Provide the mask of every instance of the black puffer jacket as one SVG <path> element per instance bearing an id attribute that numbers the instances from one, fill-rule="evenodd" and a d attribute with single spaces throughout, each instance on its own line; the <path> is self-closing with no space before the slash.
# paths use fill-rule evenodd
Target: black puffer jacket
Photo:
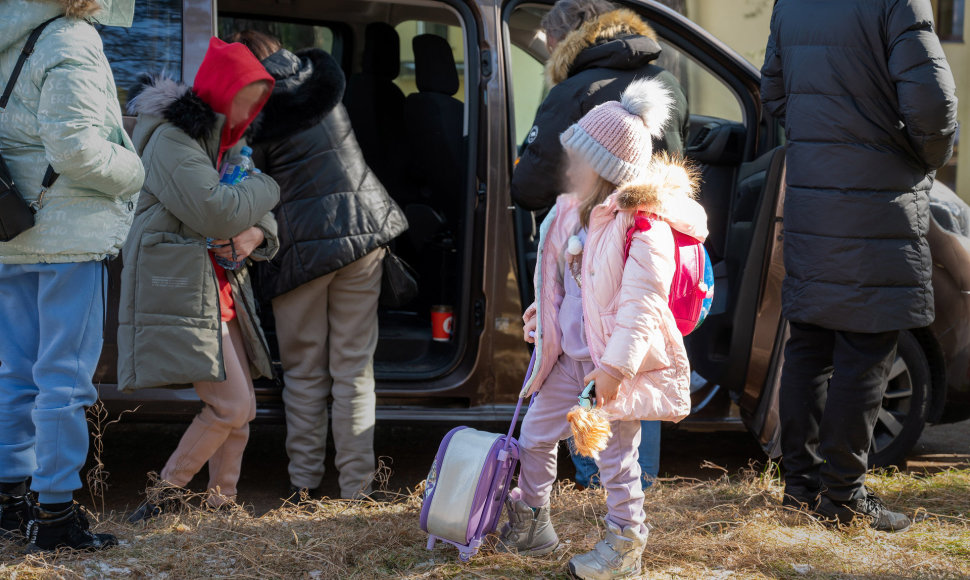
<path id="1" fill-rule="evenodd" d="M 260 265 L 258 286 L 261 299 L 268 300 L 351 263 L 389 242 L 407 229 L 407 219 L 365 162 L 341 99 L 345 84 L 343 74 L 336 62 L 325 51 L 310 49 L 295 54 L 282 50 L 262 61 L 267 70 L 277 81 L 273 94 L 257 122 L 253 137 L 254 163 L 279 183 L 281 202 L 274 212 L 279 225 L 280 250 L 274 261 Z"/>
<path id="2" fill-rule="evenodd" d="M 625 8 L 601 15 L 571 33 L 556 46 L 546 65 L 546 74 L 553 87 L 539 109 L 524 150 L 513 174 L 511 193 L 513 201 L 527 210 L 543 210 L 552 206 L 557 196 L 566 191 L 565 168 L 565 155 L 559 140 L 561 133 L 596 106 L 609 101 L 618 101 L 623 91 L 636 79 L 655 78 L 665 83 L 676 101 L 663 138 L 654 141 L 654 149 L 682 155 L 688 129 L 688 103 L 680 84 L 671 73 L 653 63 L 661 56 L 661 48 L 652 29 L 635 13 Z"/>
<path id="3" fill-rule="evenodd" d="M 934 321 L 934 304 L 931 284 L 932 262 L 927 238 L 930 216 L 928 194 L 935 170 L 945 164 L 951 155 L 956 125 L 955 83 L 932 25 L 932 9 L 929 0 L 828 0 L 817 2 L 778 0 L 774 10 L 762 81 L 762 95 L 769 113 L 785 118 L 788 142 L 784 251 L 787 275 L 783 288 L 784 314 L 790 320 L 844 331 L 877 332 L 926 326 Z"/>

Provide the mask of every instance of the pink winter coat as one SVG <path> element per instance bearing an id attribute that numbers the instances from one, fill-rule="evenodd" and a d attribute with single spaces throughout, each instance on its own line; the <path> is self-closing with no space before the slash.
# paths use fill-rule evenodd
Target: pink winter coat
<path id="1" fill-rule="evenodd" d="M 587 342 L 594 365 L 622 380 L 617 399 L 603 407 L 610 421 L 653 420 L 679 421 L 690 413 L 690 368 L 682 336 L 667 303 L 674 272 L 674 244 L 671 227 L 702 241 L 707 238 L 707 217 L 702 207 L 690 198 L 695 186 L 688 171 L 677 163 L 655 160 L 652 183 L 623 186 L 592 211 L 582 261 L 582 299 Z M 525 322 L 538 315 L 536 334 L 536 360 L 533 374 L 519 395 L 526 397 L 540 390 L 562 352 L 558 311 L 564 299 L 563 275 L 568 275 L 565 255 L 568 239 L 580 229 L 577 195 L 563 194 L 542 225 L 535 284 L 537 300 L 524 314 Z M 650 230 L 634 234 L 629 256 L 625 260 L 625 244 L 637 210 L 659 216 Z"/>

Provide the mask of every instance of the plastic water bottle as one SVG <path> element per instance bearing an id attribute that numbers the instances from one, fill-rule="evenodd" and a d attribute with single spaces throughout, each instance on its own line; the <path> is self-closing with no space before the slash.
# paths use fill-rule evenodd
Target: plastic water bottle
<path id="1" fill-rule="evenodd" d="M 254 166 L 252 159 L 252 149 L 247 146 L 243 146 L 239 153 L 233 156 L 224 166 L 221 175 L 220 182 L 224 184 L 235 185 L 245 180 L 250 174 L 259 172 Z M 229 260 L 216 255 L 215 262 L 227 270 L 239 270 L 244 264 L 245 260 Z M 214 249 L 226 246 L 214 244 L 215 239 L 207 238 L 207 248 Z M 231 240 L 228 246 L 233 247 L 233 255 L 235 258 L 235 249 Z"/>
<path id="2" fill-rule="evenodd" d="M 240 183 L 248 177 L 255 169 L 252 159 L 252 149 L 247 146 L 243 146 L 238 154 L 232 156 L 229 161 L 225 164 L 221 174 L 220 182 L 226 184 L 235 185 Z"/>

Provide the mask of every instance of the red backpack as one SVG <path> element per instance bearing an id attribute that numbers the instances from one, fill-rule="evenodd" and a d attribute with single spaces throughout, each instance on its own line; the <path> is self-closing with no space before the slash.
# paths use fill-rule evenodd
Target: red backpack
<path id="1" fill-rule="evenodd" d="M 671 228 L 674 240 L 675 270 L 670 290 L 668 303 L 681 333 L 686 336 L 701 325 L 709 312 L 713 300 L 714 288 L 714 279 L 712 263 L 702 242 L 688 235 Z M 638 212 L 633 226 L 628 230 L 625 248 L 625 258 L 629 256 L 634 234 L 638 231 L 650 231 L 655 218 L 643 212 Z"/>

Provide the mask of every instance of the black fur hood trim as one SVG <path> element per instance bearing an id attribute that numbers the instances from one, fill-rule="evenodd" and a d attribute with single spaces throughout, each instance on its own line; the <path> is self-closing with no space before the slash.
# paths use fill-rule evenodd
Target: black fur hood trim
<path id="1" fill-rule="evenodd" d="M 211 107 L 195 94 L 189 86 L 162 75 L 142 75 L 134 87 L 129 90 L 128 113 L 135 115 L 152 115 L 161 117 L 170 122 L 194 139 L 208 139 L 217 125 L 217 114 Z"/>
<path id="2" fill-rule="evenodd" d="M 295 54 L 282 50 L 264 60 L 263 64 L 277 82 L 271 97 L 254 125 L 253 141 L 257 143 L 275 140 L 293 135 L 317 124 L 341 103 L 346 83 L 343 72 L 335 60 L 323 50 L 312 48 L 299 51 Z"/>

